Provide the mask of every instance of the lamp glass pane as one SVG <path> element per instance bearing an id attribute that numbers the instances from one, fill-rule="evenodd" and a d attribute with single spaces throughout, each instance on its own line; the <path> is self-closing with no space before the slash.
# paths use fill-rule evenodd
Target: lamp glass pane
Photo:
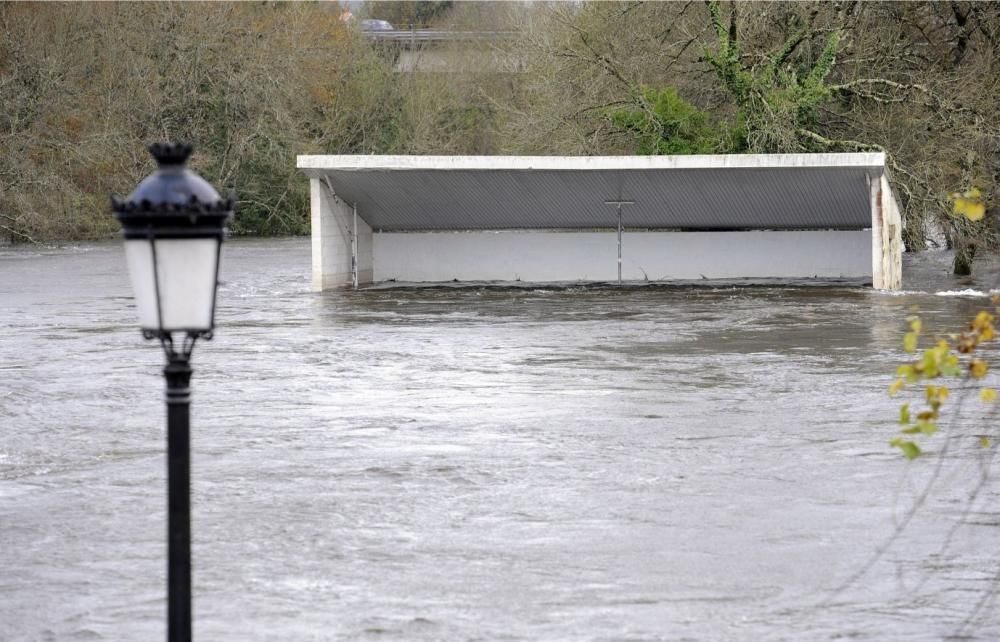
<path id="1" fill-rule="evenodd" d="M 134 293 L 135 303 L 139 316 L 140 327 L 154 330 L 159 328 L 153 266 L 152 250 L 151 241 L 147 239 L 133 239 L 125 241 L 125 249 L 126 261 Z"/>
<path id="2" fill-rule="evenodd" d="M 155 241 L 157 268 L 164 331 L 191 330 L 210 330 L 213 326 L 214 299 L 216 290 L 218 247 L 220 240 L 216 238 L 195 238 L 191 239 L 163 239 Z"/>

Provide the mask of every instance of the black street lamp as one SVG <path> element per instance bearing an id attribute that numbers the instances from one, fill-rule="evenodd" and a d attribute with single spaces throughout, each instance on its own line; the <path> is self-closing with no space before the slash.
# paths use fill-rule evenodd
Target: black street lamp
<path id="1" fill-rule="evenodd" d="M 213 331 L 220 249 L 233 208 L 233 200 L 223 198 L 202 178 L 184 166 L 193 148 L 187 144 L 157 144 L 148 147 L 160 168 L 142 181 L 124 201 L 112 196 L 112 210 L 122 226 L 126 258 L 144 338 L 160 340 L 168 361 L 165 368 L 168 439 L 168 615 L 167 638 L 169 642 L 188 642 L 192 639 L 191 618 L 191 593 L 189 467 L 189 384 L 192 372 L 188 361 L 197 338 L 211 339 Z"/>

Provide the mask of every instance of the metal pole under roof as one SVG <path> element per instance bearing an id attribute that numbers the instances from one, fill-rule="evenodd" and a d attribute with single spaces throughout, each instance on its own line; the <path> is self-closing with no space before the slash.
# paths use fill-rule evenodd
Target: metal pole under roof
<path id="1" fill-rule="evenodd" d="M 352 259 L 351 268 L 353 289 L 357 290 L 359 286 L 358 263 L 357 221 L 357 204 L 356 201 L 353 205 L 353 229 L 351 241 L 352 241 Z"/>
<path id="2" fill-rule="evenodd" d="M 615 200 L 607 200 L 604 204 L 616 206 L 617 214 L 617 235 L 618 253 L 617 264 L 618 282 L 619 288 L 622 284 L 622 205 L 633 205 L 635 201 Z"/>

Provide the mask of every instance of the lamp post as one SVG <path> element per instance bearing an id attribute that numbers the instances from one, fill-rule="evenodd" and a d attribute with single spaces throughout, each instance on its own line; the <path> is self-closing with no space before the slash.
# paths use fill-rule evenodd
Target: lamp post
<path id="1" fill-rule="evenodd" d="M 193 148 L 187 144 L 156 144 L 148 146 L 160 168 L 142 181 L 124 201 L 112 196 L 112 209 L 123 230 L 126 259 L 144 338 L 159 340 L 168 361 L 164 371 L 166 386 L 168 460 L 168 615 L 167 636 L 168 642 L 188 642 L 192 639 L 191 616 L 189 413 L 190 354 L 198 338 L 211 339 L 213 331 L 220 249 L 233 208 L 232 199 L 223 199 L 205 180 L 184 166 Z"/>

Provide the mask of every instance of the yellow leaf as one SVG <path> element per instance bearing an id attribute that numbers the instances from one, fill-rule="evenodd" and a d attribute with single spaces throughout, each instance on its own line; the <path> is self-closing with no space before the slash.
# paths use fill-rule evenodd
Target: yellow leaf
<path id="1" fill-rule="evenodd" d="M 912 353 L 916 351 L 918 338 L 916 332 L 909 332 L 904 335 L 903 344 L 904 350 L 908 353 Z"/>
<path id="2" fill-rule="evenodd" d="M 993 402 L 997 397 L 997 393 L 995 389 L 989 388 L 984 388 L 980 390 L 980 397 L 983 402 Z"/>
<path id="3" fill-rule="evenodd" d="M 987 311 L 983 310 L 978 312 L 971 324 L 973 329 L 978 331 L 987 326 L 991 325 L 995 318 L 992 314 Z"/>
<path id="4" fill-rule="evenodd" d="M 903 379 L 898 379 L 892 383 L 889 388 L 889 395 L 894 396 L 905 386 Z"/>
<path id="5" fill-rule="evenodd" d="M 962 198 L 955 199 L 953 208 L 955 215 L 964 217 L 971 221 L 979 221 L 985 216 L 985 206 L 983 202 L 978 200 Z"/>
<path id="6" fill-rule="evenodd" d="M 969 370 L 972 377 L 977 378 L 981 378 L 985 376 L 988 370 L 988 365 L 985 361 L 978 359 L 972 359 L 969 364 Z"/>
<path id="7" fill-rule="evenodd" d="M 991 444 L 991 442 L 989 438 L 985 436 L 981 436 L 980 439 L 980 445 L 984 448 L 989 448 Z"/>
<path id="8" fill-rule="evenodd" d="M 935 349 L 927 349 L 922 356 L 920 361 L 917 366 L 917 370 L 922 372 L 925 377 L 929 379 L 936 378 L 939 374 L 939 366 L 941 362 L 941 354 L 939 350 Z"/>
<path id="9" fill-rule="evenodd" d="M 953 209 L 952 214 L 955 216 L 963 216 L 972 221 L 977 221 L 982 219 L 986 213 L 981 191 L 977 187 L 973 187 L 963 193 L 952 193 L 948 196 L 953 202 Z"/>
<path id="10" fill-rule="evenodd" d="M 918 317 L 910 317 L 910 327 L 912 332 L 918 334 L 922 331 L 922 320 Z"/>
<path id="11" fill-rule="evenodd" d="M 945 386 L 936 387 L 928 384 L 925 389 L 926 400 L 928 404 L 940 406 L 948 397 L 950 392 L 948 388 Z"/>

